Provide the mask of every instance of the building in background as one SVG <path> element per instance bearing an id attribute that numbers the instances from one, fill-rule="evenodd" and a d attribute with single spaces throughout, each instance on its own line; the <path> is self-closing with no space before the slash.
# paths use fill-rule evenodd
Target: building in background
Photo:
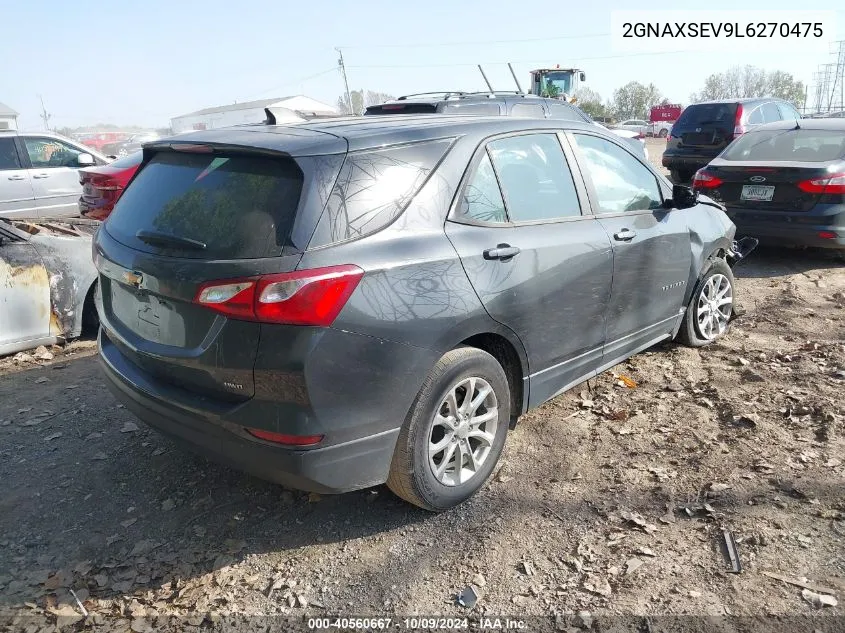
<path id="1" fill-rule="evenodd" d="M 301 95 L 253 101 L 203 109 L 176 117 L 171 119 L 171 128 L 174 134 L 195 130 L 215 129 L 228 126 L 263 122 L 266 118 L 265 108 L 271 107 L 276 111 L 290 111 L 290 120 L 334 117 L 340 114 L 335 107 Z M 282 121 L 277 114 L 277 120 Z"/>
<path id="2" fill-rule="evenodd" d="M 1 102 L 0 103 L 0 130 L 13 130 L 17 129 L 17 119 L 18 113 Z"/>

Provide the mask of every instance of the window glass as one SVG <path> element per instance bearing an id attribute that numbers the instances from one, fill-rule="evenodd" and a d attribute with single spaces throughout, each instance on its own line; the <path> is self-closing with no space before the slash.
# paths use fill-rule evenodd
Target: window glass
<path id="1" fill-rule="evenodd" d="M 55 139 L 44 137 L 25 137 L 24 142 L 33 168 L 72 167 L 79 167 L 78 158 L 82 151 L 63 142 Z"/>
<path id="2" fill-rule="evenodd" d="M 781 114 L 781 118 L 784 120 L 788 120 L 799 119 L 801 118 L 800 114 L 795 108 L 788 104 L 784 103 L 779 103 L 777 104 Z"/>
<path id="3" fill-rule="evenodd" d="M 752 111 L 748 118 L 748 124 L 761 124 L 765 122 L 762 107 L 759 107 Z"/>
<path id="4" fill-rule="evenodd" d="M 600 213 L 636 212 L 656 209 L 662 205 L 662 197 L 655 176 L 629 153 L 610 141 L 592 135 L 575 134 L 575 139 L 585 163 L 585 168 L 592 180 L 596 193 Z"/>
<path id="5" fill-rule="evenodd" d="M 503 199 L 489 155 L 485 152 L 468 184 L 463 191 L 458 212 L 461 217 L 482 222 L 508 222 Z"/>
<path id="6" fill-rule="evenodd" d="M 722 158 L 729 161 L 777 161 L 824 162 L 845 158 L 845 138 L 841 132 L 832 130 L 794 129 L 792 130 L 767 130 L 753 131 L 740 137 L 725 150 Z"/>
<path id="7" fill-rule="evenodd" d="M 548 118 L 573 121 L 590 121 L 583 114 L 582 112 L 571 106 L 561 103 L 550 103 L 548 105 L 550 114 Z"/>
<path id="8" fill-rule="evenodd" d="M 16 148 L 14 137 L 7 137 L 3 138 L 0 138 L 0 170 L 12 170 L 21 169 L 21 165 Z"/>
<path id="9" fill-rule="evenodd" d="M 511 115 L 517 117 L 522 117 L 543 118 L 546 116 L 542 106 L 538 104 L 523 104 L 514 104 L 511 110 Z"/>
<path id="10" fill-rule="evenodd" d="M 431 171 L 445 154 L 451 144 L 451 139 L 441 139 L 382 149 L 353 152 L 348 154 L 310 244 L 311 248 L 361 237 L 384 228 L 403 212 L 406 206 L 423 185 Z"/>
<path id="11" fill-rule="evenodd" d="M 763 118 L 766 123 L 773 122 L 781 120 L 781 117 L 779 109 L 776 103 L 772 102 L 767 102 L 761 107 Z"/>
<path id="12" fill-rule="evenodd" d="M 488 115 L 500 115 L 501 111 L 498 103 L 448 103 L 443 106 L 442 112 L 446 113 L 457 114 Z"/>
<path id="13" fill-rule="evenodd" d="M 511 221 L 520 222 L 547 220 L 581 215 L 580 207 L 573 179 L 557 136 L 553 134 L 533 134 L 505 138 L 489 143 L 488 148 L 500 182 Z"/>
<path id="14" fill-rule="evenodd" d="M 279 256 L 288 239 L 302 189 L 303 175 L 292 159 L 220 154 L 195 154 L 164 151 L 157 153 L 139 172 L 121 196 L 108 220 L 108 233 L 121 242 L 140 251 L 159 252 L 159 247 L 137 238 L 138 231 L 189 239 L 206 246 L 197 249 L 175 246 L 167 249 L 177 251 L 178 256 L 211 259 L 246 259 Z"/>

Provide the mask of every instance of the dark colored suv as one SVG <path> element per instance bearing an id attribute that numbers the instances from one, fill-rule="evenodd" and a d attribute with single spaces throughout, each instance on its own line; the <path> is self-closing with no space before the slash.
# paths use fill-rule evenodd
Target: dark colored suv
<path id="1" fill-rule="evenodd" d="M 291 487 L 320 492 L 341 492 L 385 483 L 402 498 L 430 510 L 445 510 L 468 498 L 484 483 L 499 458 L 508 428 L 521 414 L 657 342 L 676 337 L 698 347 L 724 335 L 733 307 L 734 228 L 719 206 L 671 184 L 609 132 L 585 123 L 512 118 L 429 116 L 363 117 L 286 125 L 258 125 L 199 132 L 145 146 L 142 166 L 95 237 L 94 258 L 99 274 L 100 353 L 108 384 L 127 407 L 150 425 L 219 460 Z"/>
<path id="2" fill-rule="evenodd" d="M 801 119 L 801 115 L 793 105 L 783 100 L 772 98 L 754 98 L 704 102 L 690 105 L 684 110 L 667 137 L 667 143 L 661 163 L 670 170 L 672 180 L 677 183 L 688 183 L 696 171 L 706 165 L 739 136 L 759 125 L 777 121 Z"/>

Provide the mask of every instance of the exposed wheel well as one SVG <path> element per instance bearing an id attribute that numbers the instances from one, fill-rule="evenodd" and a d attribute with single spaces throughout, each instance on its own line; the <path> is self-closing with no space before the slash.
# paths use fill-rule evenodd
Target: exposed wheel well
<path id="1" fill-rule="evenodd" d="M 506 374 L 511 392 L 511 423 L 513 424 L 522 412 L 523 408 L 524 389 L 523 370 L 519 355 L 513 345 L 503 336 L 492 333 L 473 335 L 460 343 L 463 345 L 478 348 L 492 355 L 502 366 Z"/>
<path id="2" fill-rule="evenodd" d="M 88 291 L 85 298 L 82 310 L 82 327 L 81 335 L 86 338 L 95 336 L 99 325 L 99 320 L 95 303 L 95 295 L 97 287 L 97 280 L 91 286 Z"/>

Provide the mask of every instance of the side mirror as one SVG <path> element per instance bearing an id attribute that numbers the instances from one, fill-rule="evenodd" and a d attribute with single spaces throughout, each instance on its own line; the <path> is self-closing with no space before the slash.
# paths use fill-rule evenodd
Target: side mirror
<path id="1" fill-rule="evenodd" d="M 94 166 L 96 162 L 92 154 L 86 153 L 80 153 L 77 157 L 77 162 L 78 166 L 83 167 Z"/>
<path id="2" fill-rule="evenodd" d="M 586 80 L 586 76 L 584 72 L 582 72 L 579 74 L 579 78 L 581 82 L 584 82 Z"/>
<path id="3" fill-rule="evenodd" d="M 684 185 L 674 184 L 672 191 L 672 199 L 667 201 L 667 208 L 684 209 L 693 207 L 697 205 L 699 201 L 699 195 L 697 191 Z"/>

